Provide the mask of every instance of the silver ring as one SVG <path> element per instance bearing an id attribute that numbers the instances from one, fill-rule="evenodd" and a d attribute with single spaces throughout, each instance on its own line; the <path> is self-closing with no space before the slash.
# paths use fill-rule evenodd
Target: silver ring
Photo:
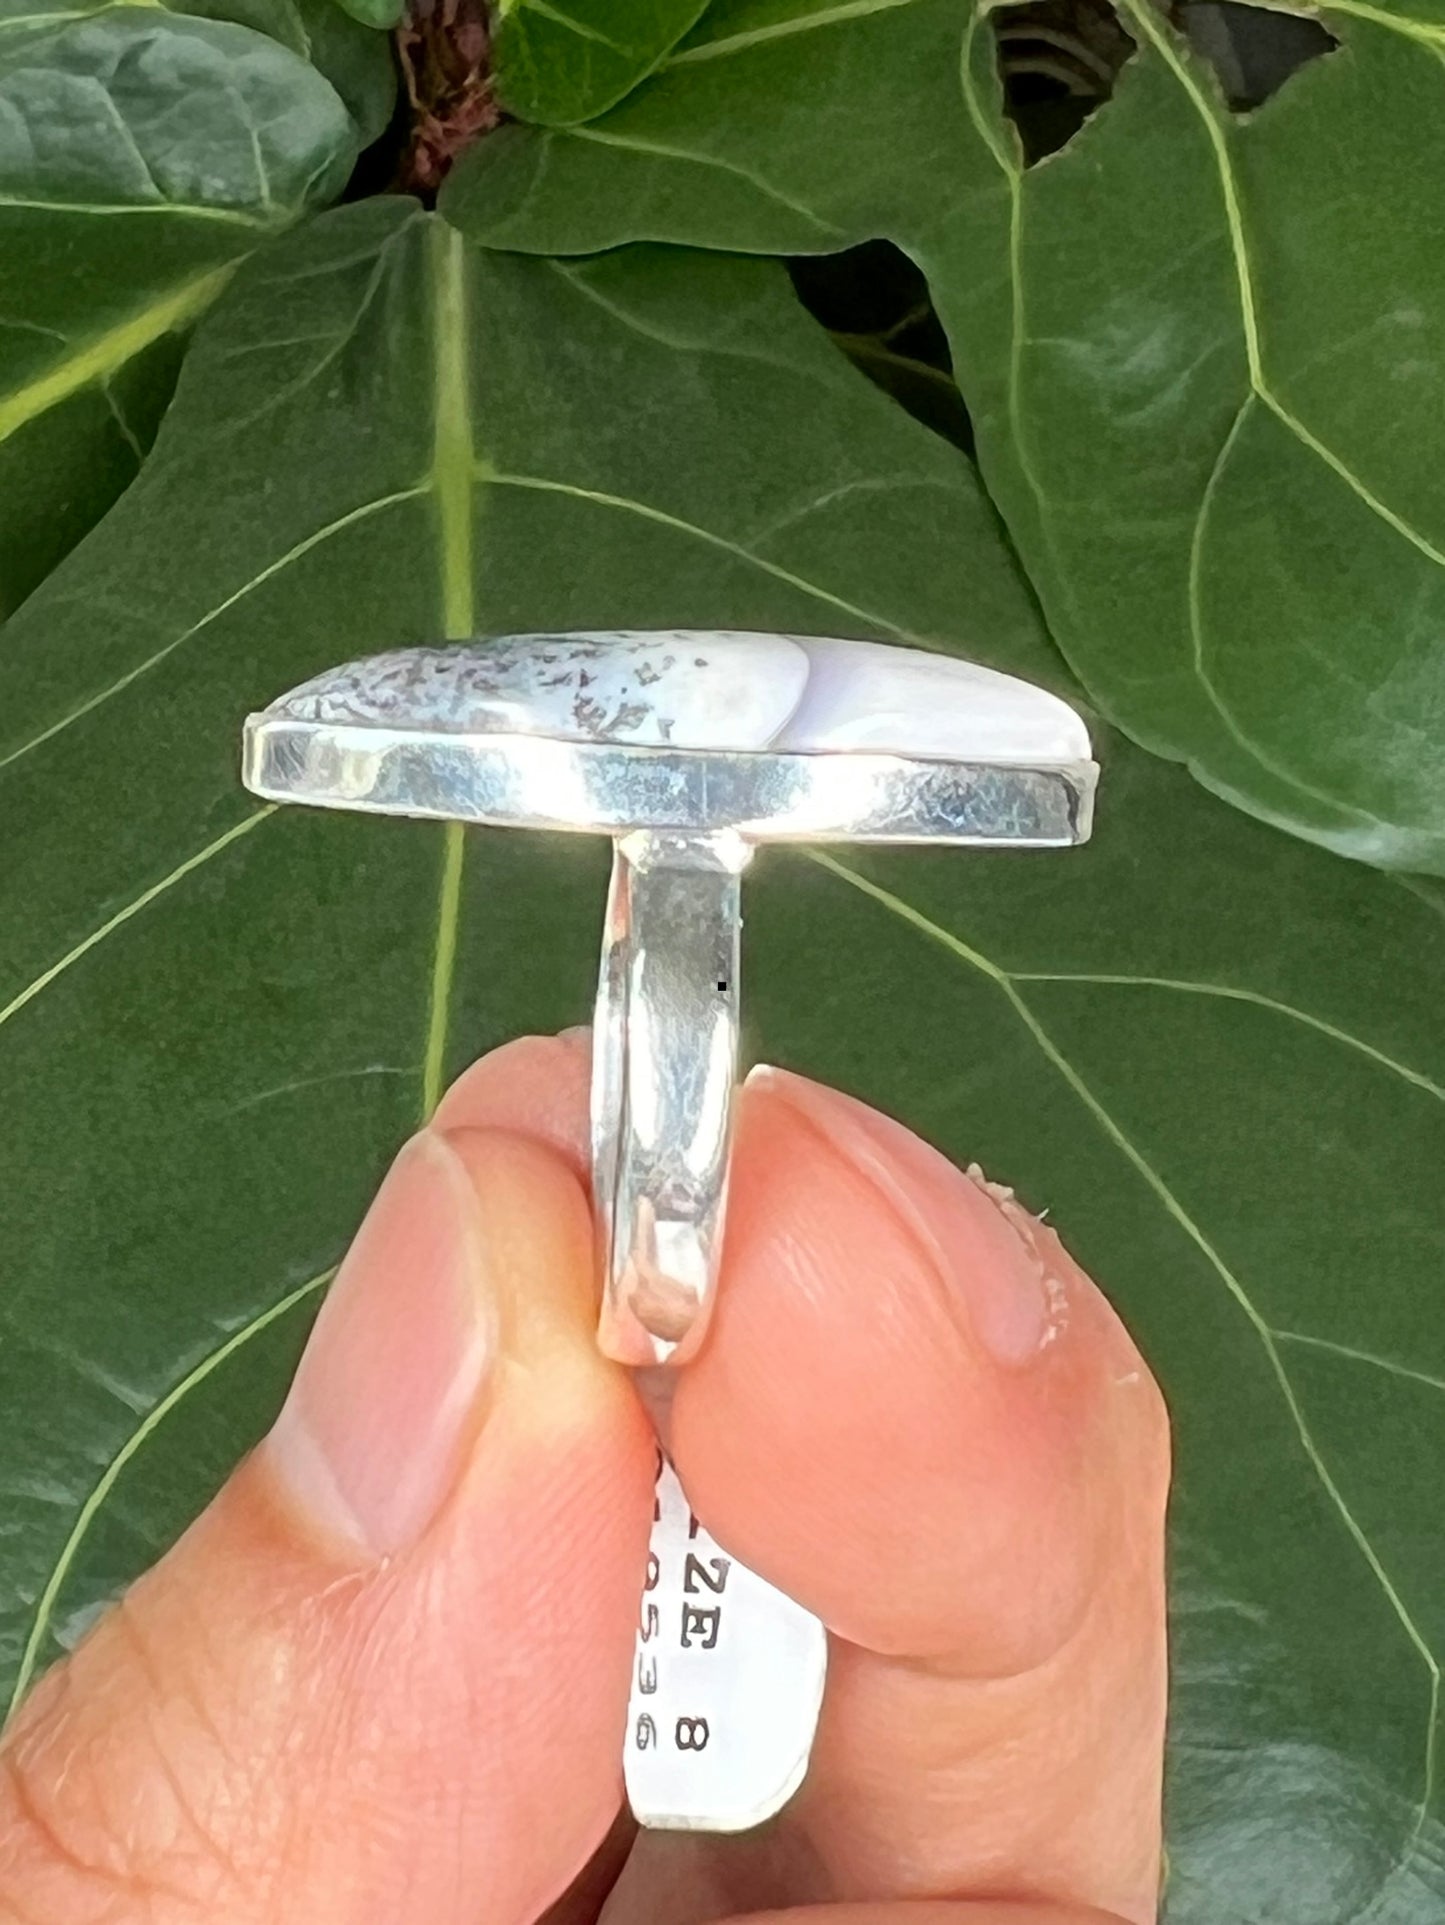
<path id="1" fill-rule="evenodd" d="M 599 1340 L 607 1354 L 630 1364 L 679 1363 L 695 1351 L 704 1334 L 716 1275 L 725 1203 L 739 1037 L 740 882 L 753 850 L 732 832 L 693 837 L 641 831 L 615 844 L 593 1032 L 592 1127 L 593 1187 L 604 1283 Z"/>
<path id="2" fill-rule="evenodd" d="M 706 1334 L 722 1236 L 738 1051 L 740 880 L 758 844 L 767 841 L 938 843 L 975 847 L 1058 848 L 1087 839 L 1097 772 L 1082 723 L 1062 701 L 1028 684 L 967 663 L 874 643 L 705 630 L 521 636 L 448 647 L 399 650 L 328 672 L 247 720 L 243 771 L 248 788 L 273 801 L 501 826 L 608 833 L 615 845 L 595 1016 L 591 1127 L 595 1201 L 604 1286 L 600 1340 L 609 1354 L 632 1365 L 684 1362 Z"/>

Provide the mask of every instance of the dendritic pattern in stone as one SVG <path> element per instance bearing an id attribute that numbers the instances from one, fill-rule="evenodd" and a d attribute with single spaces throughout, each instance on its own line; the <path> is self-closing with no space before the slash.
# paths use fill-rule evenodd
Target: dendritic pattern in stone
<path id="1" fill-rule="evenodd" d="M 1064 702 L 1029 683 L 956 658 L 884 644 L 839 639 L 729 631 L 650 631 L 532 635 L 446 646 L 399 649 L 327 672 L 280 699 L 268 713 L 311 723 L 472 734 L 517 733 L 563 739 L 704 750 L 873 751 L 997 763 L 1067 763 L 1087 759 L 1091 751 L 1084 724 Z"/>
<path id="2" fill-rule="evenodd" d="M 502 638 L 495 642 L 397 650 L 331 671 L 285 696 L 273 711 L 301 720 L 471 733 L 516 732 L 564 739 L 694 747 L 764 747 L 796 707 L 808 680 L 808 659 L 800 645 L 783 636 L 651 632 L 544 635 Z"/>

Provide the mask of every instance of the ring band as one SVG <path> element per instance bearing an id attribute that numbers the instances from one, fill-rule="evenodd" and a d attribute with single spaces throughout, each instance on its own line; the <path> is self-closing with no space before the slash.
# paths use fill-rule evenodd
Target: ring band
<path id="1" fill-rule="evenodd" d="M 722 1232 L 739 1041 L 740 879 L 753 851 L 735 834 L 692 837 L 641 832 L 615 844 L 595 1012 L 591 1118 L 594 1198 L 604 1276 L 599 1341 L 608 1355 L 631 1366 L 686 1361 L 702 1339 L 710 1309 Z"/>

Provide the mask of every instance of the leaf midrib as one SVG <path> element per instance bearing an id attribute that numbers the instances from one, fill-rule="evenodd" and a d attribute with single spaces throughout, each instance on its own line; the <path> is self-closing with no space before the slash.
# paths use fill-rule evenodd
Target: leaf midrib
<path id="1" fill-rule="evenodd" d="M 434 337 L 432 495 L 436 501 L 443 622 L 447 640 L 466 640 L 474 634 L 473 482 L 480 468 L 473 439 L 472 399 L 467 348 L 467 262 L 464 238 L 437 218 L 428 233 Z M 449 1022 L 455 972 L 464 863 L 464 831 L 460 822 L 449 822 L 442 828 L 443 850 L 425 1040 L 421 1120 L 429 1119 L 441 1097 L 445 1078 Z"/>
<path id="2" fill-rule="evenodd" d="M 434 338 L 434 449 L 430 484 L 439 509 L 437 558 L 447 632 L 454 640 L 470 636 L 474 625 L 472 562 L 472 486 L 477 464 L 473 447 L 466 345 L 466 268 L 463 237 L 436 221 L 429 235 Z M 201 1359 L 142 1417 L 113 1455 L 80 1508 L 38 1598 L 6 1714 L 12 1716 L 34 1674 L 63 1586 L 83 1541 L 127 1464 L 176 1407 L 216 1369 L 257 1335 L 322 1289 L 335 1272 L 328 1269 L 267 1306 Z M 442 831 L 444 852 L 427 1005 L 422 1107 L 424 1123 L 436 1105 L 444 1078 L 459 923 L 463 845 L 461 824 L 447 823 Z M 197 852 L 103 923 L 0 1010 L 0 1026 L 106 938 L 190 874 L 277 812 L 274 803 L 254 813 Z"/>
<path id="3" fill-rule="evenodd" d="M 1442 1668 L 1360 1522 L 1355 1518 L 1316 1441 L 1279 1351 L 1280 1344 L 1310 1346 L 1444 1390 L 1445 1382 L 1392 1360 L 1300 1332 L 1273 1328 L 1258 1310 L 1244 1285 L 1162 1178 L 1053 1040 L 1017 986 L 1030 981 L 1152 987 L 1248 1000 L 1315 1028 L 1362 1053 L 1439 1098 L 1439 1086 L 1349 1034 L 1297 1008 L 1247 990 L 1177 979 L 1075 972 L 1008 971 L 898 897 L 825 852 L 810 851 L 812 860 L 996 983 L 1044 1056 L 1115 1148 L 1146 1183 L 1170 1217 L 1197 1248 L 1240 1309 L 1264 1351 L 1305 1457 L 1348 1536 L 1365 1562 L 1430 1679 L 1427 1738 L 1419 1806 L 1405 1852 L 1411 1851 L 1433 1806 Z M 127 1462 L 175 1408 L 213 1369 L 276 1320 L 324 1285 L 330 1271 L 278 1300 L 195 1365 L 140 1422 L 113 1457 L 79 1513 L 39 1601 L 11 1705 L 12 1713 L 30 1680 L 65 1579 L 84 1538 Z M 439 940 L 445 912 L 445 887 L 439 915 Z M 196 857 L 176 877 L 197 865 Z"/>
<path id="4" fill-rule="evenodd" d="M 1265 366 L 1253 266 L 1250 256 L 1241 196 L 1221 118 L 1174 42 L 1170 30 L 1147 0 L 1122 0 L 1130 16 L 1174 76 L 1204 128 L 1216 166 L 1240 302 L 1241 323 L 1251 388 L 1292 434 L 1347 485 L 1371 511 L 1436 565 L 1445 567 L 1445 552 L 1374 494 L 1361 477 L 1288 407 L 1268 378 Z"/>
<path id="5" fill-rule="evenodd" d="M 1204 126 L 1217 171 L 1238 292 L 1249 387 L 1207 476 L 1190 534 L 1188 600 L 1191 655 L 1196 681 L 1235 746 L 1269 776 L 1305 800 L 1348 817 L 1366 829 L 1381 826 L 1379 817 L 1313 784 L 1278 761 L 1243 727 L 1207 670 L 1198 594 L 1204 528 L 1224 461 L 1254 400 L 1265 406 L 1298 441 L 1342 480 L 1367 508 L 1436 565 L 1445 567 L 1445 553 L 1375 495 L 1358 475 L 1290 409 L 1268 380 L 1264 367 L 1256 294 L 1238 186 L 1220 118 L 1148 0 L 1122 0 L 1123 5 L 1175 78 Z M 1024 165 L 1009 153 L 992 127 L 971 79 L 970 53 L 978 21 L 986 6 L 971 10 L 961 57 L 961 90 L 968 118 L 1002 174 L 1009 200 L 1008 256 L 1011 311 L 1005 413 L 1019 471 L 1034 501 L 1041 540 L 1052 551 L 1052 515 L 1030 457 L 1022 390 L 1026 341 L 1022 253 Z M 1378 10 L 1352 1 L 1338 8 L 1387 26 L 1399 24 Z M 1407 37 L 1436 41 L 1423 32 Z"/>
<path id="6" fill-rule="evenodd" d="M 83 388 L 103 383 L 159 339 L 189 323 L 216 298 L 240 262 L 234 261 L 186 280 L 113 327 L 74 346 L 45 371 L 0 400 L 0 443 Z"/>

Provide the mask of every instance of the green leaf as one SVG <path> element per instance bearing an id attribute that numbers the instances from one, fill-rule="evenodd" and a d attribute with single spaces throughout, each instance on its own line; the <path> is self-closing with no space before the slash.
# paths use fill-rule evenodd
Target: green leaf
<path id="1" fill-rule="evenodd" d="M 299 678 L 356 652 L 445 632 L 607 623 L 782 626 L 938 642 L 1048 681 L 1060 672 L 966 460 L 874 390 L 797 308 L 778 268 L 648 248 L 568 264 L 468 251 L 443 222 L 387 200 L 331 213 L 247 264 L 198 332 L 152 458 L 128 495 L 12 622 L 0 664 L 0 798 L 12 827 L 0 855 L 0 1052 L 14 1101 L 0 1118 L 6 1193 L 0 1451 L 7 1531 L 0 1656 L 20 1679 L 76 1637 L 103 1600 L 170 1538 L 274 1407 L 308 1314 L 387 1157 L 453 1071 L 490 1043 L 586 1015 L 601 917 L 604 853 L 591 843 L 254 808 L 234 775 L 240 717 Z M 1099 831 L 1086 851 L 1024 856 L 903 851 L 859 861 L 770 853 L 749 885 L 749 1047 L 860 1091 L 1045 1207 L 1136 1329 L 1171 1398 L 1177 1435 L 1170 1917 L 1174 1925 L 1434 1925 L 1445 1893 L 1438 1739 L 1445 1558 L 1433 1520 L 1444 1464 L 1445 1333 L 1422 1282 L 1439 1268 L 1445 1057 L 1438 1020 L 1443 898 L 1278 836 L 1120 740 L 1105 740 Z"/>
<path id="2" fill-rule="evenodd" d="M 1445 415 L 1445 243 L 1426 184 L 1445 168 L 1445 29 L 1431 17 L 1348 4 L 1327 12 L 1343 48 L 1296 74 L 1267 106 L 1241 119 L 1145 0 L 1125 0 L 1136 49 L 1110 99 L 1064 150 L 1027 169 L 1001 110 L 989 18 L 946 0 L 799 5 L 798 0 L 724 0 L 642 89 L 597 123 L 569 130 L 512 128 L 468 158 L 443 203 L 451 219 L 492 244 L 570 253 L 645 237 L 740 249 L 821 251 L 886 233 L 923 266 L 949 333 L 984 468 L 1063 650 L 1101 705 L 1150 748 L 1186 760 L 1208 785 L 1255 813 L 1342 852 L 1387 867 L 1445 870 L 1445 791 L 1437 777 L 1445 720 L 1439 629 L 1445 618 L 1445 473 L 1437 424 Z"/>
<path id="3" fill-rule="evenodd" d="M 824 254 L 878 235 L 891 235 L 926 267 L 917 227 L 936 241 L 950 237 L 959 201 L 976 191 L 998 194 L 998 184 L 960 109 L 958 72 L 963 0 L 714 0 L 695 29 L 621 105 L 585 126 L 503 127 L 468 152 L 447 182 L 440 200 L 449 220 L 489 245 L 552 254 L 588 253 L 626 240 L 657 239 L 746 252 Z"/>
<path id="4" fill-rule="evenodd" d="M 156 17 L 211 19 L 246 27 L 273 40 L 308 61 L 336 89 L 352 116 L 360 145 L 365 146 L 383 131 L 391 116 L 396 94 L 396 75 L 388 37 L 362 26 L 332 0 L 170 0 L 105 0 L 78 10 L 65 0 L 0 0 L 0 59 L 34 38 L 48 39 L 58 27 L 77 20 L 93 21 L 120 16 L 133 19 L 140 10 L 153 22 Z M 63 42 L 58 51 L 63 61 L 67 48 Z"/>
<path id="5" fill-rule="evenodd" d="M 1061 642 L 1097 697 L 1149 745 L 1188 759 L 1209 785 L 1299 832 L 1384 867 L 1445 867 L 1445 800 L 1431 771 L 1445 728 L 1440 627 L 1445 617 L 1445 498 L 1432 423 L 1445 413 L 1445 249 L 1415 184 L 1445 163 L 1445 40 L 1414 38 L 1413 22 L 1330 13 L 1342 50 L 1304 68 L 1258 113 L 1232 116 L 1209 76 L 1147 6 L 1130 1 L 1124 17 L 1139 44 L 1112 100 L 1060 156 L 1021 172 L 989 99 L 994 55 L 987 35 L 972 50 L 981 137 L 995 145 L 1011 212 L 993 216 L 995 255 L 1015 262 L 1017 289 L 1008 302 L 952 277 L 958 334 L 994 343 L 977 385 L 1001 497 Z"/>
<path id="6" fill-rule="evenodd" d="M 397 76 L 390 37 L 346 11 L 334 0 L 266 0 L 295 15 L 294 33 L 272 28 L 273 36 L 302 53 L 335 88 L 355 122 L 359 146 L 364 148 L 383 133 L 391 120 L 397 96 Z M 232 0 L 236 9 L 249 0 Z"/>
<path id="7" fill-rule="evenodd" d="M 332 1263 L 386 1157 L 452 1068 L 522 1025 L 567 1022 L 586 1010 L 601 909 L 596 848 L 478 836 L 469 854 L 456 985 L 433 981 L 455 910 L 439 832 L 253 809 L 237 785 L 238 728 L 246 710 L 329 662 L 403 638 L 541 623 L 778 623 L 922 637 L 938 631 L 967 583 L 976 613 L 968 641 L 1007 640 L 1043 674 L 1058 673 L 970 465 L 876 393 L 800 314 L 780 269 L 660 252 L 566 266 L 466 253 L 454 231 L 392 198 L 329 215 L 249 262 L 197 336 L 151 459 L 115 510 L 14 618 L 0 656 L 0 791 L 12 828 L 0 850 L 0 894 L 26 913 L 0 916 L 0 1043 L 16 1086 L 46 1087 L 42 1113 L 12 1105 L 0 1133 L 11 1196 L 0 1346 L 0 1476 L 7 1526 L 0 1660 L 11 1679 L 71 1637 L 117 1574 L 153 1553 L 163 1534 L 139 1496 L 116 1518 L 109 1495 L 156 1421 L 197 1371 L 206 1397 L 251 1397 L 247 1347 L 214 1356 Z M 84 1185 L 86 1206 L 61 1204 L 60 1182 Z"/>
<path id="8" fill-rule="evenodd" d="M 0 611 L 12 609 L 86 531 L 134 475 L 171 392 L 182 333 L 216 296 L 238 259 L 343 186 L 356 152 L 356 132 L 334 88 L 296 53 L 245 27 L 138 7 L 108 7 L 86 16 L 12 0 L 0 15 Z"/>
<path id="9" fill-rule="evenodd" d="M 371 29 L 389 30 L 400 21 L 405 10 L 404 0 L 335 0 L 335 4 L 348 16 Z"/>
<path id="10" fill-rule="evenodd" d="M 1267 1919 L 1270 1925 L 1432 1925 L 1445 1901 L 1440 1771 L 1441 1545 L 1429 1522 L 1442 1463 L 1445 1344 L 1425 1275 L 1438 1264 L 1443 1050 L 1429 982 L 1441 959 L 1439 915 L 1392 880 L 1302 847 L 1224 807 L 1166 764 L 1107 740 L 1097 840 L 1078 857 L 1032 871 L 1004 860 L 819 861 L 811 884 L 800 863 L 750 907 L 750 1009 L 767 1049 L 905 1116 L 952 1154 L 1006 1175 L 1104 1283 L 1166 1386 L 1178 1464 L 1171 1518 L 1171 1721 L 1168 1771 L 1169 1925 Z"/>
<path id="11" fill-rule="evenodd" d="M 306 59 L 332 84 L 353 117 L 360 145 L 366 146 L 384 130 L 391 116 L 396 94 L 396 73 L 388 38 L 343 9 L 336 0 L 167 0 L 141 0 L 142 4 L 165 5 L 171 14 L 229 21 L 266 35 Z M 0 0 L 0 19 L 7 4 L 17 14 L 36 16 L 48 11 L 68 11 L 67 0 L 44 0 L 40 7 L 27 0 Z M 89 16 L 124 5 L 126 0 L 109 0 L 109 6 L 86 10 Z"/>
<path id="12" fill-rule="evenodd" d="M 503 0 L 494 32 L 495 68 L 499 97 L 509 112 L 524 120 L 557 126 L 586 120 L 607 110 L 645 78 L 697 20 L 708 0 L 593 0 Z"/>

